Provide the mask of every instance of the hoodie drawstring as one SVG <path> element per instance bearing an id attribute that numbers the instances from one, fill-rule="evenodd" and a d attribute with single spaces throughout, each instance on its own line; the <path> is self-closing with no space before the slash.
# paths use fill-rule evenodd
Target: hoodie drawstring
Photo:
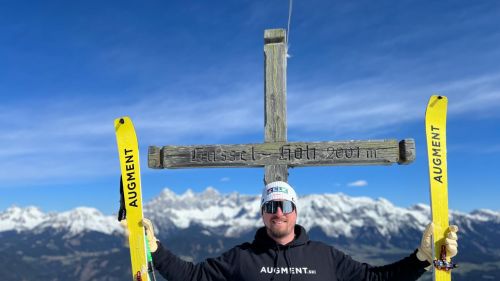
<path id="1" fill-rule="evenodd" d="M 275 277 L 278 265 L 279 253 L 280 251 L 279 246 L 276 246 L 276 248 L 274 260 L 274 266 L 273 275 L 271 277 L 270 281 L 273 281 Z"/>
<path id="2" fill-rule="evenodd" d="M 292 267 L 290 258 L 289 258 L 287 253 L 289 248 L 288 246 L 284 251 L 284 255 L 286 264 L 289 269 Z M 290 271 L 289 272 L 289 281 L 293 280 L 292 279 L 292 275 Z"/>

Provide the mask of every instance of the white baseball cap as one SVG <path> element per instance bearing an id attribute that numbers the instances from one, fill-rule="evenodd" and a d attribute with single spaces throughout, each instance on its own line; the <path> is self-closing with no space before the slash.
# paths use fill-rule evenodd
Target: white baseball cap
<path id="1" fill-rule="evenodd" d="M 278 200 L 287 200 L 292 202 L 296 207 L 297 203 L 297 197 L 296 193 L 292 187 L 288 183 L 281 181 L 275 181 L 267 184 L 263 190 L 261 200 L 261 208 L 264 203 L 269 201 Z"/>

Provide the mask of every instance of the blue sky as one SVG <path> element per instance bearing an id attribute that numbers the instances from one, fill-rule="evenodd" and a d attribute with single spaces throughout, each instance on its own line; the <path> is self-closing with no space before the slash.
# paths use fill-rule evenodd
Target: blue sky
<path id="1" fill-rule="evenodd" d="M 179 194 L 189 189 L 200 192 L 210 185 L 224 193 L 259 194 L 262 187 L 263 169 L 221 169 L 151 170 L 146 167 L 148 145 L 259 143 L 263 141 L 263 34 L 265 29 L 287 27 L 288 1 L 249 1 L 23 1 L 0 1 L 0 126 L 0 211 L 14 205 L 20 206 L 37 205 L 45 211 L 63 211 L 79 206 L 93 206 L 110 215 L 118 209 L 119 166 L 113 124 L 115 118 L 128 114 L 135 123 L 141 149 L 144 200 L 148 201 L 167 186 Z M 294 1 L 290 32 L 288 70 L 288 141 L 327 141 L 332 140 L 414 138 L 417 144 L 417 160 L 409 166 L 291 168 L 289 180 L 299 194 L 340 192 L 353 196 L 385 197 L 400 207 L 429 202 L 428 177 L 424 129 L 424 115 L 427 100 L 435 92 L 449 97 L 448 136 L 448 155 L 450 208 L 462 211 L 484 208 L 499 210 L 500 181 L 498 160 L 500 156 L 500 28 L 500 2 L 491 1 Z"/>

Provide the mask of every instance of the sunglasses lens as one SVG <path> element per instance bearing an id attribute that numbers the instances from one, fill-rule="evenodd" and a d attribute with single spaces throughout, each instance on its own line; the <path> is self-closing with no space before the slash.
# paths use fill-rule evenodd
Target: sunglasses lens
<path id="1" fill-rule="evenodd" d="M 289 201 L 283 201 L 281 202 L 282 204 L 281 208 L 283 213 L 287 214 L 293 212 L 294 208 L 293 203 Z"/>
<path id="2" fill-rule="evenodd" d="M 277 211 L 279 206 L 280 209 L 281 207 L 282 213 L 287 214 L 293 212 L 295 208 L 295 205 L 290 201 L 267 201 L 263 206 L 263 210 L 267 213 L 271 214 L 275 214 Z"/>
<path id="3" fill-rule="evenodd" d="M 273 214 L 277 212 L 277 204 L 273 204 L 276 202 L 272 201 L 268 201 L 270 202 L 266 202 L 263 207 L 265 212 L 271 214 Z"/>

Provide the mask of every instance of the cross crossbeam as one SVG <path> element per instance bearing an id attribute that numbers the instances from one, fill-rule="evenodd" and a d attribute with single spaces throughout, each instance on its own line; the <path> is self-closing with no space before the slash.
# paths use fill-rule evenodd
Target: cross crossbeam
<path id="1" fill-rule="evenodd" d="M 396 163 L 406 164 L 412 161 L 412 152 L 408 152 L 406 148 L 415 146 L 411 139 L 399 142 L 395 140 L 380 140 L 333 142 L 301 142 L 250 144 L 218 145 L 166 146 L 161 148 L 153 146 L 149 148 L 149 154 L 148 163 L 150 168 L 183 168 L 236 167 L 264 167 L 270 165 L 284 165 L 288 167 L 321 166 L 362 165 L 388 165 Z"/>

